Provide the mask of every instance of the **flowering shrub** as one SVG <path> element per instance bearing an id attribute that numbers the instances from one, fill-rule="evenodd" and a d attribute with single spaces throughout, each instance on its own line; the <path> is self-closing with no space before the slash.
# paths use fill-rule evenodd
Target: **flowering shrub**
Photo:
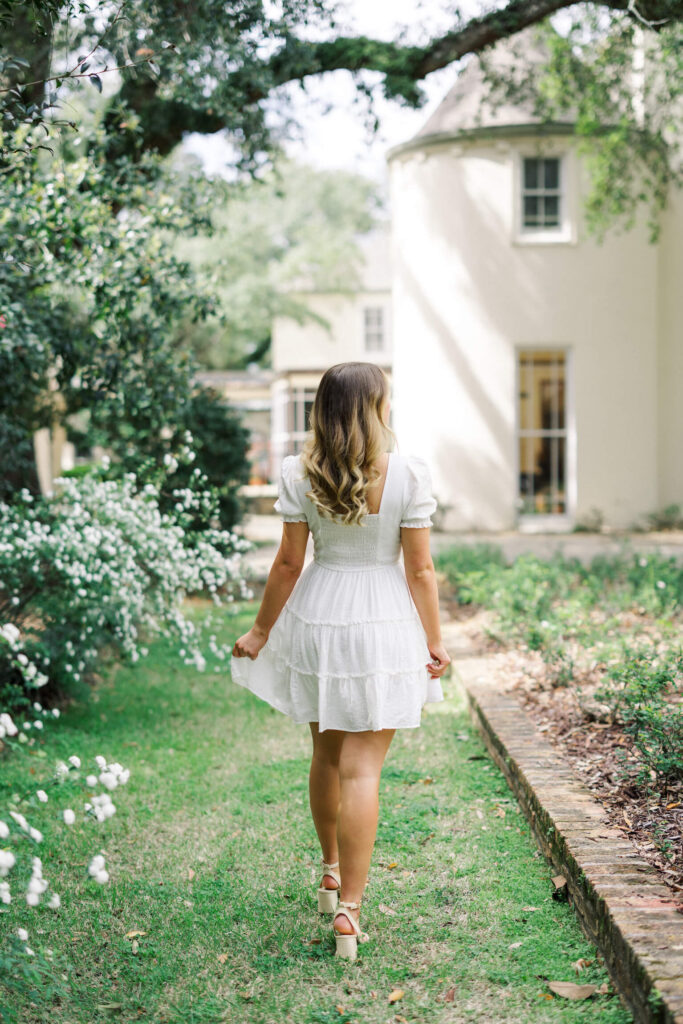
<path id="1" fill-rule="evenodd" d="M 92 671 L 104 644 L 134 662 L 146 653 L 143 635 L 176 634 L 186 663 L 203 671 L 205 660 L 197 627 L 182 613 L 181 604 L 187 594 L 208 593 L 216 604 L 249 594 L 239 573 L 241 554 L 250 545 L 230 532 L 210 528 L 194 531 L 190 525 L 199 517 L 206 523 L 208 496 L 199 485 L 177 491 L 171 514 L 159 510 L 159 488 L 150 482 L 137 492 L 135 477 L 130 473 L 120 480 L 103 480 L 94 473 L 81 479 L 62 479 L 60 493 L 48 499 L 34 499 L 26 490 L 14 505 L 0 505 L 0 707 L 21 711 L 30 707 L 36 689 L 48 685 L 62 691 L 83 686 L 84 677 Z M 228 656 L 229 649 L 217 647 L 211 639 L 211 651 L 222 659 Z"/>

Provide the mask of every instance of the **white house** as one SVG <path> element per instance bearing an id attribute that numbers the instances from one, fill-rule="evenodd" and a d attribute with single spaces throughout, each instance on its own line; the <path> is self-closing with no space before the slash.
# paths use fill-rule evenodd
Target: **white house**
<path id="1" fill-rule="evenodd" d="M 271 436 L 272 478 L 277 479 L 283 457 L 300 451 L 308 428 L 308 418 L 319 380 L 326 369 L 335 363 L 354 360 L 371 361 L 390 371 L 392 354 L 391 277 L 388 233 L 379 229 L 359 239 L 363 262 L 358 289 L 351 292 L 297 292 L 298 297 L 314 316 L 301 323 L 285 316 L 274 319 L 271 350 L 274 379 L 272 385 L 272 432 Z"/>
<path id="2" fill-rule="evenodd" d="M 597 511 L 611 527 L 629 526 L 641 516 L 683 499 L 683 194 L 671 195 L 658 244 L 649 244 L 644 214 L 628 233 L 608 233 L 602 245 L 587 236 L 581 208 L 588 181 L 569 124 L 540 125 L 525 110 L 507 105 L 493 111 L 483 103 L 485 91 L 478 61 L 473 58 L 421 132 L 389 153 L 392 219 L 393 423 L 403 451 L 422 454 L 431 466 L 437 497 L 449 507 L 444 526 L 453 529 L 568 528 Z"/>

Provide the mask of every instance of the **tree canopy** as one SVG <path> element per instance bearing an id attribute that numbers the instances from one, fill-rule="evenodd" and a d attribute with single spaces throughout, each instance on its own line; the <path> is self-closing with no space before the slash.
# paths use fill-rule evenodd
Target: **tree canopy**
<path id="1" fill-rule="evenodd" d="M 269 114 L 274 103 L 287 107 L 278 87 L 343 68 L 352 73 L 359 88 L 416 107 L 424 101 L 421 86 L 427 76 L 470 55 L 485 60 L 496 42 L 513 39 L 524 29 L 536 24 L 545 31 L 549 54 L 548 67 L 534 70 L 533 99 L 549 120 L 579 101 L 577 132 L 594 155 L 593 222 L 598 230 L 619 219 L 629 222 L 635 206 L 646 201 L 661 209 L 671 182 L 680 183 L 680 131 L 683 54 L 681 27 L 683 0 L 603 0 L 591 4 L 562 0 L 512 0 L 468 18 L 454 7 L 448 31 L 431 32 L 428 11 L 417 31 L 387 41 L 346 32 L 334 0 L 283 0 L 267 5 L 260 0 L 201 0 L 189 7 L 174 0 L 69 1 L 35 0 L 29 4 L 6 0 L 0 6 L 4 42 L 25 64 L 6 64 L 1 76 L 6 90 L 22 86 L 18 94 L 38 105 L 46 94 L 54 104 L 66 99 L 70 82 L 91 81 L 98 90 L 107 78 L 106 154 L 112 161 L 126 154 L 137 160 L 147 149 L 168 155 L 187 132 L 213 133 L 224 129 L 236 147 L 238 167 L 254 172 L 268 162 L 279 140 Z M 549 18 L 564 10 L 566 23 L 561 34 L 553 30 Z M 530 76 L 523 82 L 510 79 L 505 88 L 529 90 Z"/>

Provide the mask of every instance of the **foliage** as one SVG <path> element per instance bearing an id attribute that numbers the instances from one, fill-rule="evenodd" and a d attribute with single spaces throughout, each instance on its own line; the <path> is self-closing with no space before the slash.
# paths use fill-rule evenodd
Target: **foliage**
<path id="1" fill-rule="evenodd" d="M 301 322 L 313 315 L 294 289 L 335 292 L 349 290 L 358 284 L 360 267 L 357 236 L 367 233 L 373 226 L 378 199 L 374 184 L 361 176 L 341 171 L 320 171 L 282 159 L 258 180 L 234 185 L 216 199 L 211 240 L 202 237 L 179 239 L 176 251 L 208 276 L 220 308 L 220 320 L 186 322 L 179 333 L 203 364 L 221 368 L 256 361 L 268 352 L 273 318 L 278 315 L 291 317 Z"/>
<path id="2" fill-rule="evenodd" d="M 0 396 L 0 437 L 26 440 L 33 430 L 84 410 L 100 443 L 141 458 L 158 451 L 161 431 L 180 420 L 194 368 L 188 353 L 170 342 L 173 324 L 181 317 L 205 317 L 213 307 L 210 296 L 199 289 L 188 264 L 178 259 L 169 246 L 168 235 L 208 225 L 207 199 L 200 182 L 171 180 L 155 157 L 146 155 L 134 166 L 125 161 L 111 164 L 104 160 L 100 135 L 93 136 L 90 154 L 53 164 L 35 151 L 3 177 L 3 209 L 0 218 L 0 247 L 12 257 L 0 264 L 0 307 L 4 325 L 0 333 L 0 375 L 5 383 Z M 21 481 L 18 469 L 4 481 L 2 493 L 5 500 Z"/>
<path id="3" fill-rule="evenodd" d="M 201 667 L 206 663 L 194 625 L 181 611 L 181 601 L 187 594 L 208 593 L 217 604 L 245 591 L 239 573 L 239 552 L 248 545 L 231 533 L 205 527 L 213 508 L 199 480 L 191 487 L 169 490 L 174 500 L 172 509 L 164 513 L 159 509 L 160 491 L 150 482 L 139 491 L 132 474 L 119 481 L 98 479 L 96 473 L 81 479 L 66 479 L 54 498 L 34 500 L 26 490 L 14 505 L 0 505 L 0 620 L 5 624 L 0 646 L 0 703 L 13 708 L 27 707 L 37 687 L 48 686 L 47 692 L 85 692 L 84 678 L 95 669 L 103 646 L 135 662 L 145 653 L 144 636 L 168 632 L 176 637 L 186 662 Z M 199 520 L 201 528 L 197 532 L 192 525 Z"/>
<path id="4" fill-rule="evenodd" d="M 683 604 L 683 568 L 675 558 L 622 552 L 618 557 L 598 556 L 587 566 L 558 554 L 546 561 L 530 555 L 521 555 L 510 565 L 505 565 L 496 549 L 482 544 L 468 549 L 454 548 L 437 555 L 434 562 L 448 578 L 458 602 L 486 606 L 496 614 L 490 630 L 498 639 L 540 652 L 555 686 L 573 686 L 578 664 L 589 662 L 602 671 L 603 683 L 593 696 L 606 702 L 614 718 L 621 721 L 637 755 L 639 767 L 638 783 L 655 778 L 665 785 L 670 780 L 683 777 L 683 654 L 670 638 L 677 636 Z M 651 639 L 635 645 L 623 637 L 632 635 L 622 624 L 622 617 L 639 624 L 654 621 L 659 645 Z"/>
<path id="5" fill-rule="evenodd" d="M 600 237 L 610 222 L 628 225 L 641 202 L 649 206 L 652 231 L 669 185 L 680 181 L 675 148 L 680 122 L 680 26 L 683 0 L 640 0 L 625 7 L 624 0 L 604 0 L 597 4 L 516 0 L 465 19 L 457 8 L 446 31 L 433 31 L 427 19 L 389 41 L 340 32 L 333 0 L 291 0 L 274 8 L 244 0 L 205 0 L 194 8 L 190 27 L 185 10 L 159 1 L 128 0 L 121 6 L 68 2 L 56 18 L 53 0 L 35 0 L 31 19 L 20 4 L 10 4 L 6 37 L 15 39 L 15 55 L 26 61 L 27 67 L 7 67 L 4 76 L 9 88 L 25 85 L 17 94 L 39 103 L 43 80 L 50 79 L 58 99 L 65 98 L 79 76 L 92 80 L 98 89 L 112 68 L 120 69 L 105 119 L 108 159 L 115 160 L 125 154 L 137 158 L 141 148 L 169 154 L 188 131 L 210 133 L 226 130 L 235 148 L 236 166 L 255 174 L 261 171 L 290 127 L 290 115 L 279 87 L 342 68 L 352 73 L 358 89 L 370 97 L 380 88 L 388 98 L 416 107 L 425 99 L 419 85 L 430 73 L 457 62 L 469 54 L 484 55 L 498 42 L 506 42 L 564 8 L 572 9 L 569 33 L 545 32 L 551 48 L 545 73 L 534 82 L 534 100 L 550 115 L 577 106 L 576 132 L 592 165 L 593 184 L 586 206 L 589 227 Z M 645 114 L 628 99 L 634 50 L 633 27 L 643 31 L 651 48 L 653 72 L 645 70 Z M 609 132 L 603 132 L 604 117 L 613 118 Z M 507 83 L 515 90 L 519 84 L 513 73 Z M 88 70 L 79 71 L 87 57 Z"/>
<path id="6" fill-rule="evenodd" d="M 604 31 L 604 19 L 598 7 L 583 5 L 578 13 L 573 12 L 567 29 L 560 35 L 547 21 L 533 30 L 536 43 L 547 56 L 544 60 L 527 60 L 526 51 L 513 41 L 514 71 L 497 69 L 494 55 L 481 57 L 493 103 L 512 102 L 523 104 L 544 122 L 573 122 L 578 142 L 577 152 L 585 157 L 590 185 L 584 209 L 588 231 L 601 241 L 608 229 L 630 230 L 640 207 L 646 205 L 651 241 L 658 240 L 661 213 L 671 192 L 683 184 L 683 163 L 680 158 L 680 111 L 683 98 L 683 57 L 680 22 L 659 26 L 657 32 L 645 28 L 626 13 L 611 17 L 609 33 Z"/>

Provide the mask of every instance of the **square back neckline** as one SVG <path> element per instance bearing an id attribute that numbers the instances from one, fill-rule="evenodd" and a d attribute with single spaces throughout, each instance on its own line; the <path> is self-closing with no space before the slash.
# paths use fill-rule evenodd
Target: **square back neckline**
<path id="1" fill-rule="evenodd" d="M 393 452 L 387 452 L 388 458 L 387 469 L 385 474 L 384 485 L 381 496 L 379 508 L 376 513 L 368 513 L 364 514 L 363 518 L 378 518 L 382 511 L 384 504 L 388 486 L 390 469 L 392 464 L 392 458 Z"/>

